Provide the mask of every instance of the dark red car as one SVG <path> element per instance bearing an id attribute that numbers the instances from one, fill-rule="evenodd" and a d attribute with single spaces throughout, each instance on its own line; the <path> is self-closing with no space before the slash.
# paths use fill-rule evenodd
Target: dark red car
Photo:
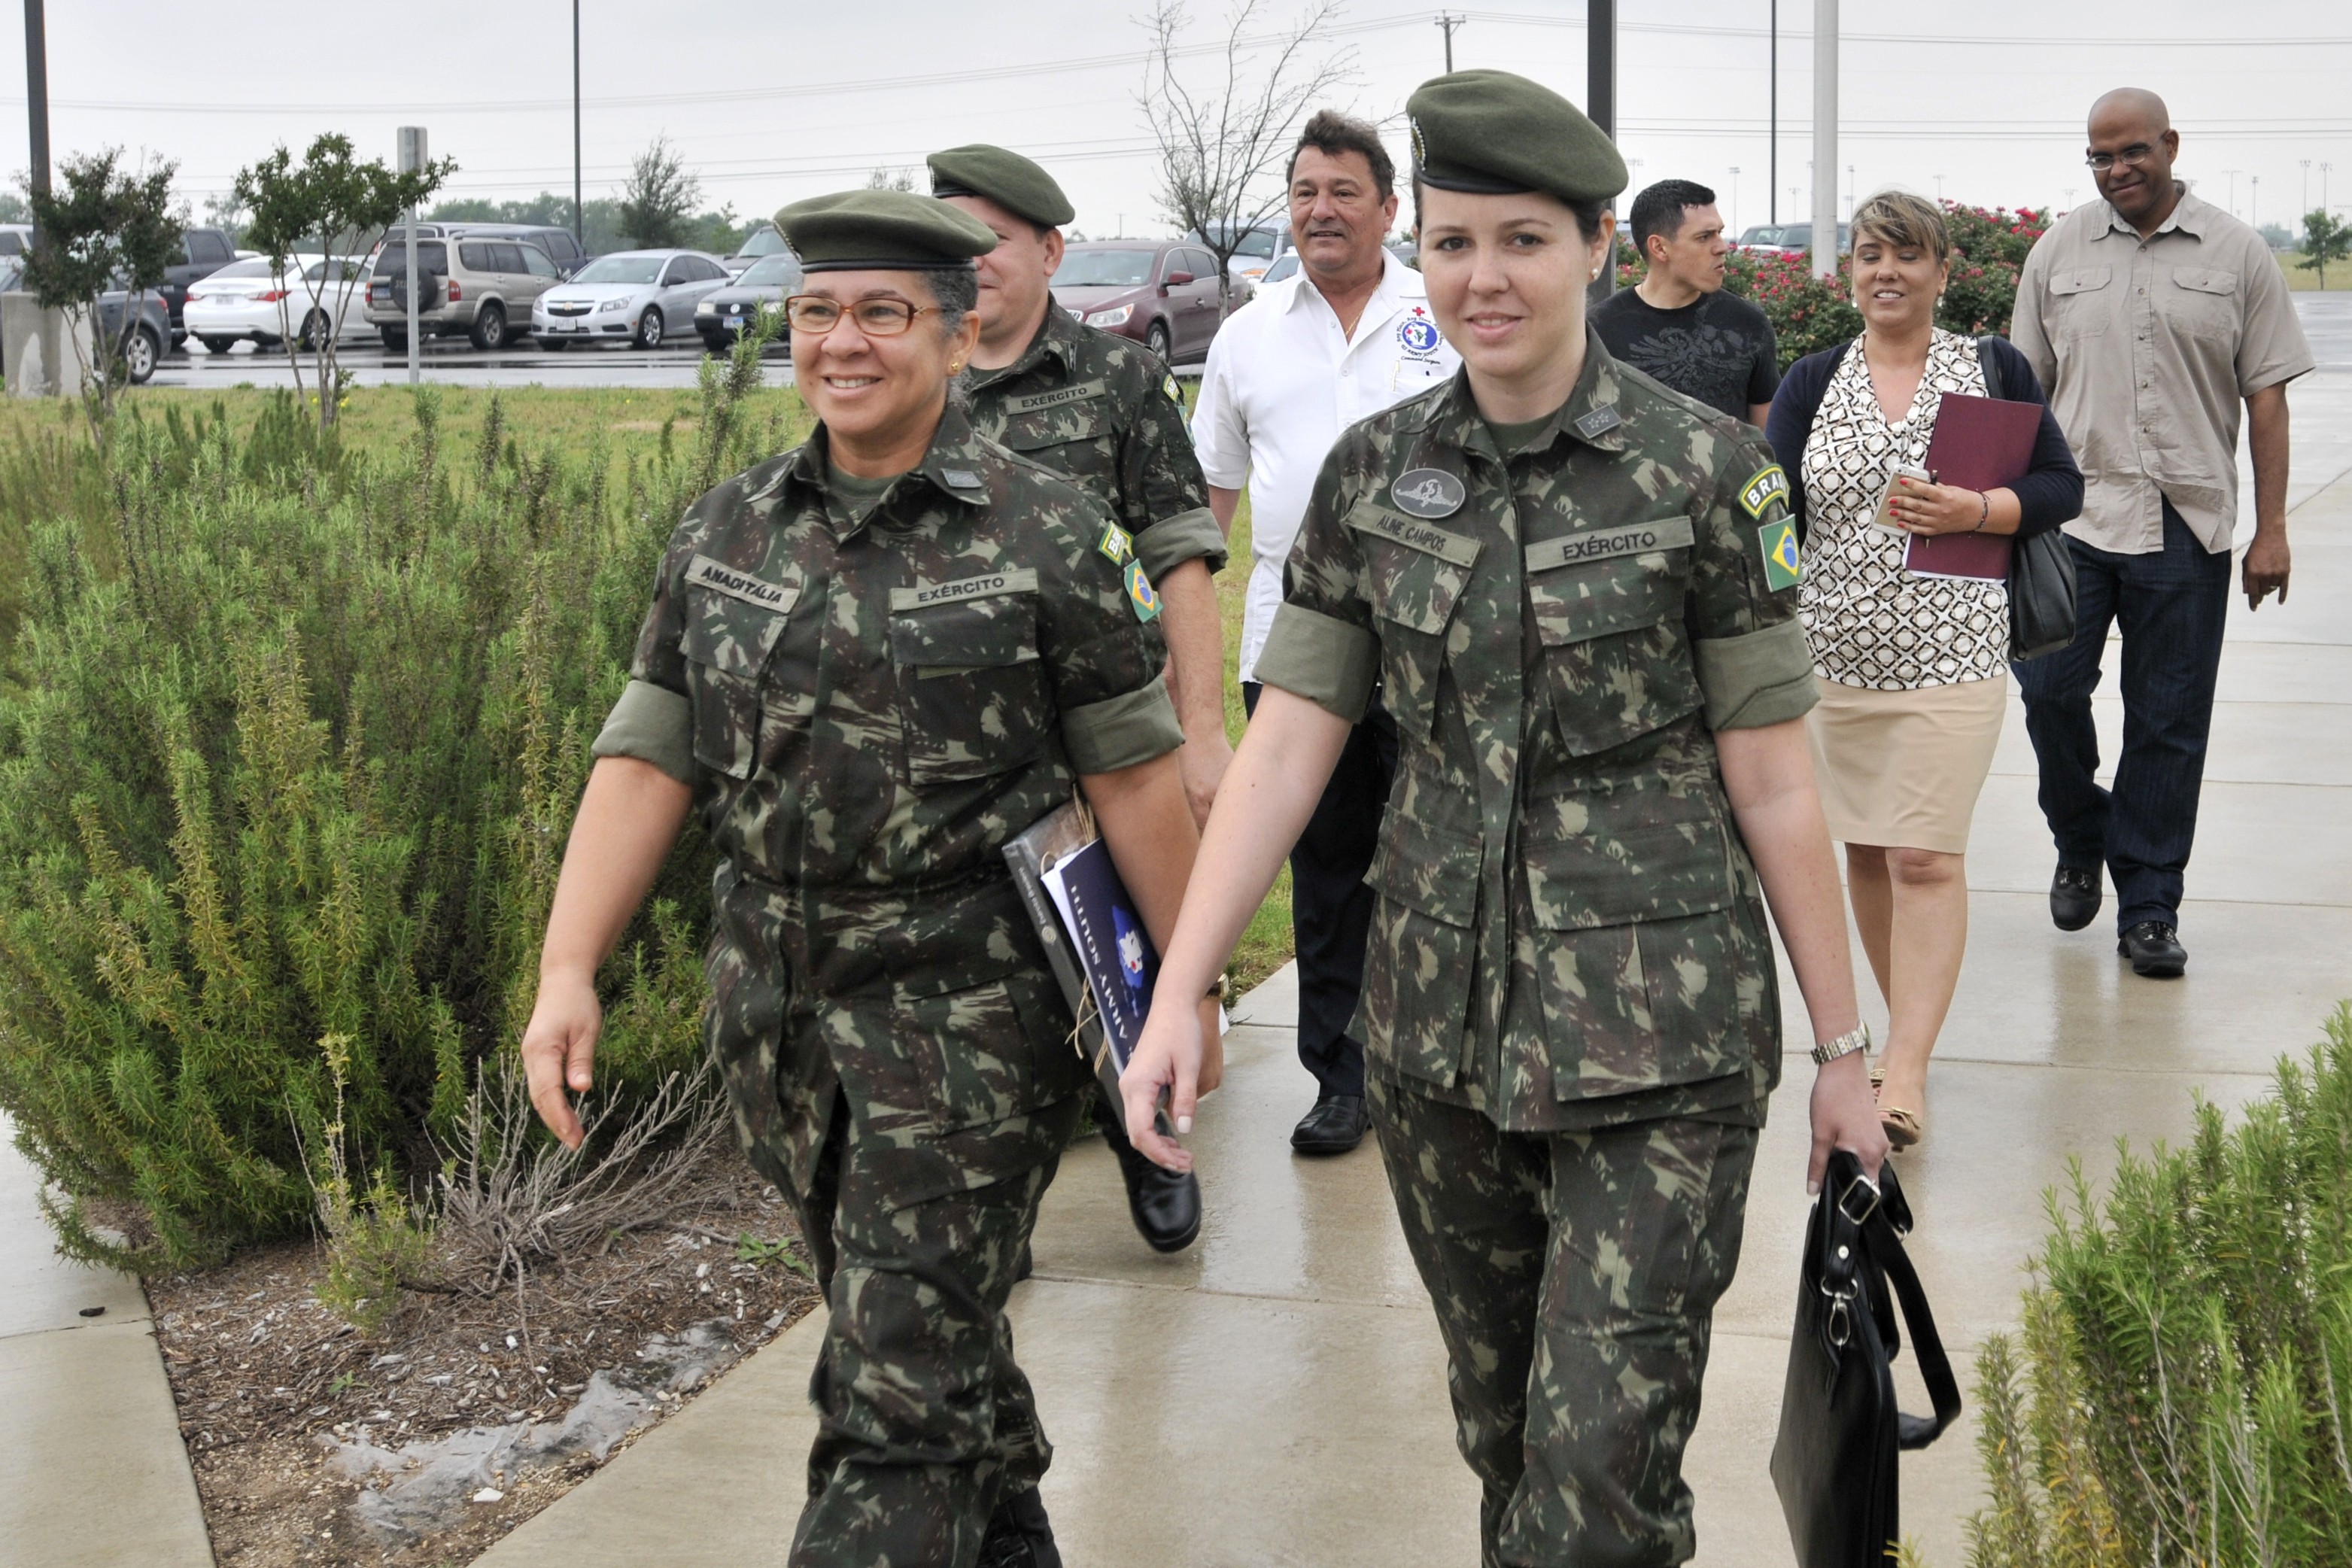
<path id="1" fill-rule="evenodd" d="M 1071 244 L 1051 282 L 1055 301 L 1086 323 L 1138 341 L 1171 364 L 1202 360 L 1226 313 L 1213 255 L 1199 245 L 1178 241 L 1120 240 Z"/>

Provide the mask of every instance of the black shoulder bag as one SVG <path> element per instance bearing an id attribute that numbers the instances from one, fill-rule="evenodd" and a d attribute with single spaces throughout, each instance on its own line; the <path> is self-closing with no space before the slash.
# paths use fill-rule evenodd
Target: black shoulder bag
<path id="1" fill-rule="evenodd" d="M 2070 646 L 2076 630 L 2076 582 L 2074 561 L 2062 529 L 2053 529 L 2014 542 L 2006 582 L 2011 626 L 2009 659 L 2022 663 Z M 2001 340 L 1990 336 L 1978 339 L 1978 352 L 1989 398 L 2003 399 L 2002 379 L 1991 344 Z"/>
<path id="2" fill-rule="evenodd" d="M 1891 1165 L 1874 1185 L 1851 1152 L 1834 1151 L 1809 1225 L 1780 1426 L 1769 1464 L 1801 1568 L 1886 1568 L 1900 1540 L 1897 1450 L 1925 1448 L 1956 1419 L 1962 1408 L 1958 1389 L 1921 1288 L 1901 1243 L 1912 1219 Z M 1895 1309 L 1898 1300 L 1934 1408 L 1930 1418 L 1900 1413 L 1890 1366 L 1900 1348 Z"/>

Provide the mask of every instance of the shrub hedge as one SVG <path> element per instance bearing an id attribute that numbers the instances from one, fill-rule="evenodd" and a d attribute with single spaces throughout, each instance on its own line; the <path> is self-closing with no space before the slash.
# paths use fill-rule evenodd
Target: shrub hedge
<path id="1" fill-rule="evenodd" d="M 783 443 L 798 404 L 769 399 L 764 425 L 749 416 L 756 364 L 706 367 L 698 435 L 648 461 L 616 462 L 600 437 L 582 452 L 534 451 L 493 406 L 471 450 L 444 448 L 435 394 L 420 393 L 405 447 L 385 456 L 346 452 L 280 396 L 244 435 L 225 416 L 125 420 L 103 458 L 27 444 L 0 466 L 0 491 L 22 508 L 24 575 L 0 709 L 0 1096 L 25 1150 L 56 1186 L 49 1215 L 68 1254 L 146 1268 L 184 1266 L 310 1223 L 314 1204 L 301 1158 L 337 1116 L 324 1043 L 341 1052 L 344 1140 L 372 1173 L 410 1183 L 462 1111 L 477 1061 L 517 1038 L 533 995 L 537 945 L 595 726 L 620 689 L 660 549 L 683 505 L 715 478 Z M 603 1081 L 647 1083 L 690 1061 L 698 1042 L 708 849 L 677 856 L 608 971 Z"/>
<path id="2" fill-rule="evenodd" d="M 2191 1146 L 2123 1158 L 2104 1204 L 2094 1198 L 2077 1170 L 2071 1205 L 2051 1197 L 2052 1227 L 2017 1341 L 1996 1335 L 1979 1358 L 1980 1446 L 1992 1504 L 1970 1522 L 1972 1568 L 2139 1568 L 2149 1563 L 2339 1568 L 2352 1561 L 2352 1005 L 2339 1010 L 2306 1062 L 2280 1064 L 2274 1094 L 2252 1106 L 2234 1129 L 2207 1104 Z"/>

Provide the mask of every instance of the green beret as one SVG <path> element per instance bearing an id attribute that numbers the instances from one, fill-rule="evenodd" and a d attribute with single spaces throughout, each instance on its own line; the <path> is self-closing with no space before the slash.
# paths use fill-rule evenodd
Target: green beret
<path id="1" fill-rule="evenodd" d="M 968 214 L 930 197 L 908 192 L 862 189 L 811 198 L 790 205 L 775 214 L 775 221 L 806 272 L 856 269 L 956 269 L 971 268 L 972 258 L 992 249 L 997 242 L 993 232 Z"/>
<path id="2" fill-rule="evenodd" d="M 1628 183 L 1627 168 L 1612 141 L 1567 99 L 1531 79 L 1500 70 L 1474 68 L 1425 81 L 1408 100 L 1407 110 L 1415 174 L 1424 185 L 1470 194 L 1498 195 L 1537 192 L 1573 204 L 1601 201 L 1623 192 Z"/>
<path id="3" fill-rule="evenodd" d="M 1076 211 L 1059 185 L 1047 172 L 1033 161 L 1011 151 L 985 144 L 971 144 L 931 154 L 927 161 L 932 178 L 932 195 L 937 197 L 972 196 L 986 198 L 1012 214 L 1034 223 L 1055 228 L 1071 222 Z"/>

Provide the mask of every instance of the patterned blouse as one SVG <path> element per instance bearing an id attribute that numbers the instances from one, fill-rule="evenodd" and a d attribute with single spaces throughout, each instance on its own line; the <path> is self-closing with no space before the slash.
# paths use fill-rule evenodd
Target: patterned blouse
<path id="1" fill-rule="evenodd" d="M 2005 673 L 2009 625 L 2005 585 L 1998 582 L 1913 575 L 1903 565 L 1908 538 L 1872 525 L 1895 468 L 1923 464 L 1944 392 L 1985 395 L 1985 383 L 1974 339 L 1936 329 L 1924 372 L 1906 418 L 1890 426 L 1877 403 L 1860 338 L 1845 353 L 1825 390 L 1800 464 L 1810 522 L 1800 588 L 1800 613 L 1814 657 L 1816 678 L 1878 690 L 1910 689 L 1995 678 Z"/>

